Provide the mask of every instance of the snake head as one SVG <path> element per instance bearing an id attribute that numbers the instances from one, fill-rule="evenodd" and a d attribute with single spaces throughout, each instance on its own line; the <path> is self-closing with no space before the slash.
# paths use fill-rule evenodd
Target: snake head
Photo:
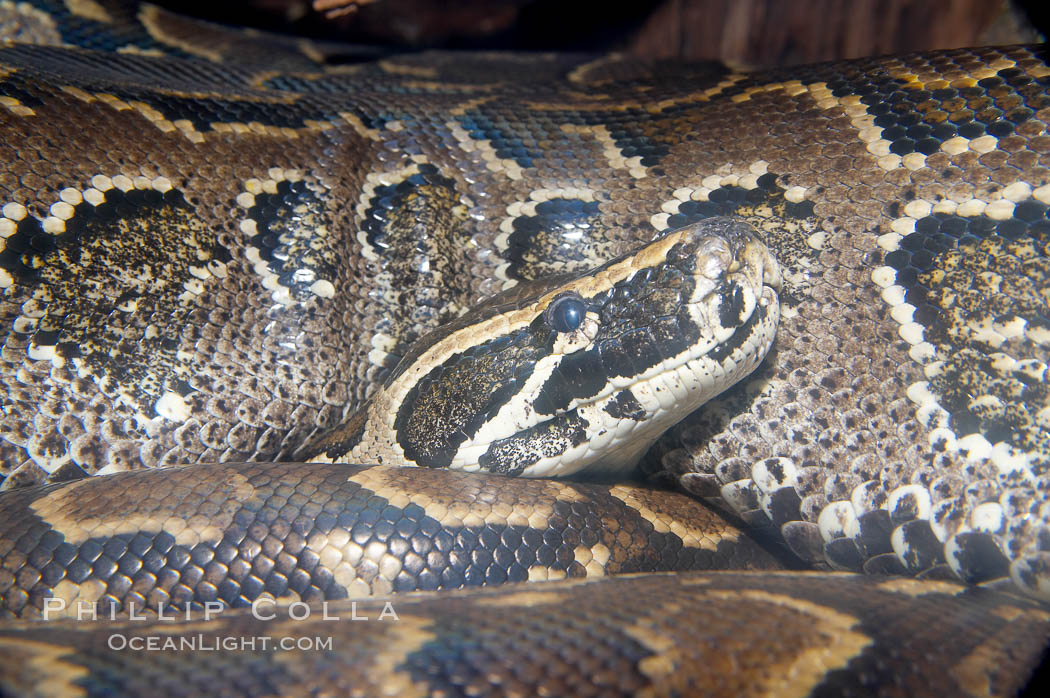
<path id="1" fill-rule="evenodd" d="M 587 272 L 539 283 L 537 292 L 502 297 L 420 341 L 370 403 L 345 459 L 532 476 L 566 475 L 584 470 L 613 471 L 631 467 L 663 431 L 755 369 L 771 347 L 779 315 L 780 268 L 752 228 L 737 218 L 713 218 L 667 233 L 640 249 Z"/>

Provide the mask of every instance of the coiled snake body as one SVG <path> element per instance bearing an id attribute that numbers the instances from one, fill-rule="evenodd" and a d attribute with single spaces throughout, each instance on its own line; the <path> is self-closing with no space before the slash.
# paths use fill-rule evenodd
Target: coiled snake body
<path id="1" fill-rule="evenodd" d="M 38 1 L 0 4 L 0 17 L 16 41 L 0 48 L 0 306 L 2 310 L 0 460 L 0 611 L 0 685 L 16 693 L 412 693 L 1010 694 L 1025 682 L 1050 634 L 1045 598 L 1050 591 L 1050 401 L 1046 360 L 1050 333 L 1050 71 L 1041 48 L 1012 47 L 943 52 L 744 74 L 716 67 L 556 55 L 414 55 L 376 59 L 289 40 L 251 37 L 138 4 Z M 670 424 L 687 417 L 644 463 L 647 470 L 778 538 L 791 556 L 767 550 L 684 495 L 626 486 L 487 478 L 449 468 L 528 476 L 629 468 Z M 149 642 L 197 637 L 219 641 L 213 653 L 114 649 L 112 637 Z M 331 636 L 334 646 L 311 653 L 221 641 L 262 636 Z M 559 582 L 355 602 L 352 596 L 569 577 Z M 295 602 L 324 602 L 368 622 L 297 619 Z M 612 572 L 748 568 L 582 580 Z M 183 622 L 156 617 L 187 604 L 199 614 Z M 73 621 L 84 606 L 124 620 Z M 275 611 L 264 621 L 246 608 L 263 600 Z M 776 571 L 786 560 L 825 571 Z M 214 605 L 242 608 L 205 621 Z"/>

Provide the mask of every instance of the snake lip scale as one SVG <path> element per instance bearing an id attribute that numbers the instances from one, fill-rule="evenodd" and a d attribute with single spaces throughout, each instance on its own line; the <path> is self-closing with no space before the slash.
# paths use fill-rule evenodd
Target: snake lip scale
<path id="1" fill-rule="evenodd" d="M 114 0 L 0 2 L 0 220 L 0 691 L 17 695 L 1013 695 L 1024 686 L 1050 641 L 1050 70 L 1045 47 L 984 47 L 745 72 L 704 64 L 645 62 L 621 56 L 420 53 L 379 57 L 213 25 L 143 3 Z M 530 476 L 623 474 L 642 458 L 639 474 L 685 493 L 621 482 L 579 483 Z M 322 641 L 316 651 L 260 648 L 262 637 Z M 321 604 L 353 623 L 294 616 Z M 134 651 L 131 645 L 172 642 L 197 650 Z M 77 621 L 85 607 L 116 618 Z"/>

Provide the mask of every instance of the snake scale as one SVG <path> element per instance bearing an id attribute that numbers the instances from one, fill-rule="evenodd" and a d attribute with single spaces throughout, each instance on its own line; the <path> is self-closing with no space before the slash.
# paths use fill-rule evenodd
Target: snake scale
<path id="1" fill-rule="evenodd" d="M 1042 47 L 979 48 L 746 73 L 711 65 L 558 54 L 414 54 L 381 57 L 367 50 L 233 31 L 143 4 L 97 0 L 0 1 L 0 203 L 0 469 L 0 688 L 14 695 L 1011 695 L 1024 686 L 1050 639 L 1050 375 L 1050 70 Z M 499 477 L 626 471 L 647 451 L 642 471 L 691 495 L 621 484 Z"/>

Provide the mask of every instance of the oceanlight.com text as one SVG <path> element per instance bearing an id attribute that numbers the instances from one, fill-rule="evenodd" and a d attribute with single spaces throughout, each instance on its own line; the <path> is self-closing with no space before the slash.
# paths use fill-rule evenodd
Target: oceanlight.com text
<path id="1" fill-rule="evenodd" d="M 152 635 L 130 636 L 120 633 L 114 633 L 109 636 L 107 643 L 109 650 L 117 651 L 247 651 L 331 651 L 333 647 L 332 636 L 325 637 L 221 636 L 198 634 L 174 636 L 168 635 Z"/>

